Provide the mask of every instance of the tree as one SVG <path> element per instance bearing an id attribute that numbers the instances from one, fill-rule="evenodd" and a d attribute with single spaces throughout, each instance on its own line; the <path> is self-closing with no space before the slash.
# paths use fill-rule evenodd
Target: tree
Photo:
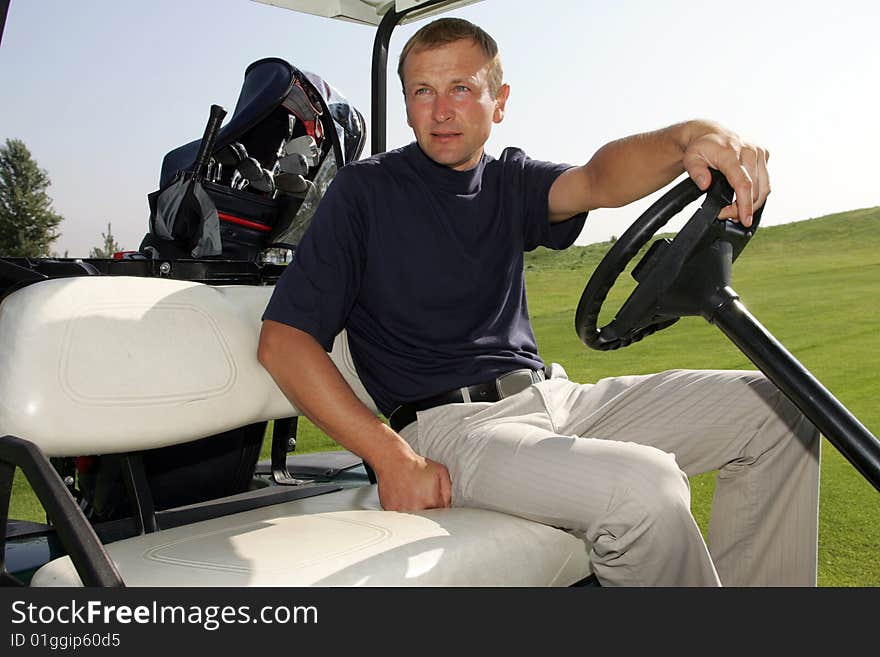
<path id="1" fill-rule="evenodd" d="M 45 191 L 51 183 L 46 171 L 40 169 L 23 142 L 16 139 L 7 139 L 4 146 L 0 147 L 0 255 L 16 257 L 40 257 L 50 255 L 50 244 L 61 235 L 56 229 L 64 218 L 52 209 L 52 200 Z"/>
<path id="2" fill-rule="evenodd" d="M 124 250 L 116 241 L 112 233 L 111 225 L 108 221 L 108 229 L 106 234 L 102 232 L 103 246 L 101 247 L 96 247 L 91 249 L 89 257 L 92 258 L 112 258 L 115 253 Z"/>

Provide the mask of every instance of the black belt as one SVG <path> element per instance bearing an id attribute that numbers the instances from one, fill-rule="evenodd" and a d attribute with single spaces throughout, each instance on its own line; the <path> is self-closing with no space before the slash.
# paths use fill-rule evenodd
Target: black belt
<path id="1" fill-rule="evenodd" d="M 495 402 L 522 391 L 534 383 L 542 381 L 546 378 L 543 371 L 527 369 L 521 369 L 509 372 L 485 383 L 480 383 L 460 388 L 420 400 L 400 405 L 392 412 L 388 418 L 390 426 L 394 431 L 398 432 L 416 420 L 417 412 L 438 406 L 455 403 L 482 402 Z"/>

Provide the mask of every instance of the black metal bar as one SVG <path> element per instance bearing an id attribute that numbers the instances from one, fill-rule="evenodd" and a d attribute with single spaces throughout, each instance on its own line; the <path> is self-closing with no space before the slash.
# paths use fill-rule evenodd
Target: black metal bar
<path id="1" fill-rule="evenodd" d="M 738 299 L 736 293 L 728 287 L 718 291 L 728 298 L 726 302 L 714 307 L 709 321 L 717 325 L 756 366 L 790 399 L 819 430 L 876 489 L 880 492 L 880 441 L 856 418 L 768 331 L 758 321 Z"/>
<path id="2" fill-rule="evenodd" d="M 225 498 L 156 512 L 159 524 L 163 530 L 225 516 L 325 494 L 342 490 L 342 486 L 330 483 L 292 487 L 273 486 Z"/>
<path id="3" fill-rule="evenodd" d="M 210 285 L 273 285 L 284 271 L 285 266 L 244 260 L 169 259 L 153 260 L 145 258 L 117 260 L 113 259 L 11 258 L 0 257 L 0 301 L 8 295 L 27 285 L 50 279 L 91 275 L 154 277 L 199 282 Z"/>
<path id="4" fill-rule="evenodd" d="M 144 466 L 142 455 L 138 453 L 131 453 L 120 456 L 120 468 L 125 486 L 129 497 L 133 519 L 139 534 L 154 533 L 159 529 L 156 517 L 155 507 L 151 490 Z"/>
<path id="5" fill-rule="evenodd" d="M 383 153 L 386 149 L 387 93 L 387 71 L 388 49 L 392 32 L 404 14 L 396 12 L 393 5 L 383 17 L 379 25 L 374 39 L 371 76 L 371 154 Z"/>
<path id="6" fill-rule="evenodd" d="M 0 585 L 23 586 L 22 582 L 9 573 L 6 562 L 6 544 L 8 520 L 15 466 L 5 462 L 0 461 Z"/>
<path id="7" fill-rule="evenodd" d="M 0 0 L 0 43 L 2 43 L 2 38 L 5 27 L 8 11 L 10 4 L 10 0 Z"/>
<path id="8" fill-rule="evenodd" d="M 29 441 L 7 435 L 0 439 L 0 462 L 20 468 L 46 511 L 84 586 L 124 587 L 120 574 L 66 486 L 47 458 L 37 446 Z M 8 505 L 1 512 L 8 517 Z"/>

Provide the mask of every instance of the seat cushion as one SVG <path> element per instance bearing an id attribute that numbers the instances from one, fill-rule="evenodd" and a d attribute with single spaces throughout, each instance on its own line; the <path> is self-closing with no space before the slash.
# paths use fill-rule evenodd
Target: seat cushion
<path id="1" fill-rule="evenodd" d="M 375 485 L 350 489 L 178 527 L 106 545 L 127 586 L 285 586 L 567 586 L 591 575 L 587 546 L 582 539 L 562 530 L 492 511 L 461 508 L 428 510 L 416 513 L 400 513 L 381 510 Z M 68 556 L 50 562 L 34 573 L 32 586 L 81 586 L 80 580 Z"/>

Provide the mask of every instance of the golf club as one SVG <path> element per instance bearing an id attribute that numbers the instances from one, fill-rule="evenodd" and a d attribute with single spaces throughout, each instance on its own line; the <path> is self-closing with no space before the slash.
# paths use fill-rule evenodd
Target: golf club
<path id="1" fill-rule="evenodd" d="M 233 176 L 233 180 L 237 181 L 236 189 L 241 190 L 247 187 L 252 187 L 255 191 L 268 194 L 272 194 L 275 190 L 275 185 L 272 172 L 265 170 L 255 158 L 251 157 L 247 157 L 239 163 Z"/>
<path id="2" fill-rule="evenodd" d="M 285 143 L 283 149 L 283 155 L 289 155 L 295 153 L 303 154 L 310 166 L 315 166 L 318 162 L 320 156 L 320 152 L 317 146 L 315 139 L 309 135 L 304 135 Z"/>
<path id="3" fill-rule="evenodd" d="M 310 167 L 305 156 L 300 153 L 292 153 L 282 157 L 276 161 L 272 170 L 274 174 L 283 173 L 302 175 L 306 175 Z"/>
<path id="4" fill-rule="evenodd" d="M 280 194 L 302 198 L 308 193 L 310 189 L 315 187 L 313 182 L 306 179 L 301 175 L 286 173 L 280 173 L 274 178 L 276 194 Z"/>

